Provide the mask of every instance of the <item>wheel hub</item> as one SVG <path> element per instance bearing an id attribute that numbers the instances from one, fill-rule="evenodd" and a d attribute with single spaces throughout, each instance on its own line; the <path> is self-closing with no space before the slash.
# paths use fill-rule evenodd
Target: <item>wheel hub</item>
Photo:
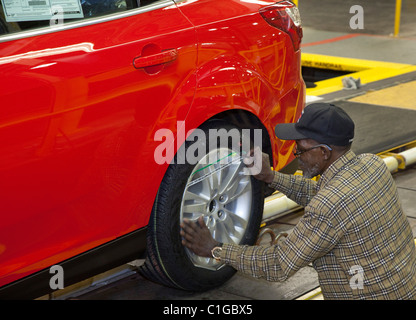
<path id="1" fill-rule="evenodd" d="M 243 172 L 244 166 L 239 158 L 229 149 L 218 149 L 220 150 L 211 151 L 235 156 L 228 158 L 226 163 L 215 162 L 208 165 L 206 160 L 212 156 L 211 152 L 195 166 L 188 180 L 184 193 L 182 202 L 180 220 L 185 218 L 196 221 L 202 215 L 205 223 L 216 241 L 227 243 L 240 243 L 245 233 L 251 211 L 252 195 L 252 190 L 250 176 L 244 175 Z M 199 267 L 216 270 L 223 265 L 213 259 L 200 257 L 186 249 L 188 255 L 194 264 Z"/>

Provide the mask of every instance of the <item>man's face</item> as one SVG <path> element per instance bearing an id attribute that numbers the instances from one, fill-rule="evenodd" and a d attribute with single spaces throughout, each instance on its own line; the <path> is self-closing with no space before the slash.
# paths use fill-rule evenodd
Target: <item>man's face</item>
<path id="1" fill-rule="evenodd" d="M 296 147 L 298 152 L 307 151 L 302 153 L 298 157 L 299 168 L 303 171 L 303 176 L 306 178 L 312 178 L 323 173 L 325 166 L 324 156 L 322 152 L 321 148 L 316 148 L 306 151 L 307 150 L 320 144 L 314 140 L 310 139 L 303 139 L 301 140 L 296 140 Z"/>

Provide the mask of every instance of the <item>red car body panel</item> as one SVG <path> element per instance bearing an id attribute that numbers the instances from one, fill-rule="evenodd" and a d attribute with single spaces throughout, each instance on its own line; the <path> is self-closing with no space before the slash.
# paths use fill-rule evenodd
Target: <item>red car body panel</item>
<path id="1" fill-rule="evenodd" d="M 154 159 L 155 148 L 161 143 L 153 138 L 158 129 L 166 128 L 177 134 L 177 121 L 184 121 L 186 131 L 196 128 L 212 117 L 222 112 L 239 109 L 254 115 L 261 121 L 271 138 L 275 169 L 280 169 L 292 159 L 293 143 L 278 141 L 274 134 L 274 124 L 293 121 L 299 117 L 304 105 L 305 88 L 300 72 L 300 52 L 294 52 L 290 36 L 272 27 L 258 14 L 259 4 L 241 1 L 200 1 L 184 1 L 157 9 L 102 22 L 56 32 L 41 34 L 0 43 L 0 153 L 0 201 L 2 209 L 0 228 L 0 286 L 34 273 L 147 225 L 155 196 L 168 164 L 158 165 Z M 149 63 L 145 56 L 163 52 L 160 58 L 169 61 L 163 65 L 135 68 L 142 63 Z M 180 147 L 185 137 L 180 134 L 175 144 Z"/>

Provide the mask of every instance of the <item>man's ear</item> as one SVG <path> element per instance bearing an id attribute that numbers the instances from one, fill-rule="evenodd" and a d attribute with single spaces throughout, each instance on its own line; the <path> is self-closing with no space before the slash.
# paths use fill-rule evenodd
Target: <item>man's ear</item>
<path id="1" fill-rule="evenodd" d="M 323 146 L 322 145 L 321 150 L 322 154 L 325 160 L 329 160 L 331 157 L 331 155 L 332 151 L 327 148 Z"/>

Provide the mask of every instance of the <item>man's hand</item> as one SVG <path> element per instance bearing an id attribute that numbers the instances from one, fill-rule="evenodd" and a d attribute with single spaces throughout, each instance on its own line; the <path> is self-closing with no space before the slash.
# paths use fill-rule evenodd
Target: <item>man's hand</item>
<path id="1" fill-rule="evenodd" d="M 183 238 L 181 243 L 199 256 L 206 257 L 212 257 L 211 250 L 219 244 L 212 236 L 209 230 L 205 224 L 202 215 L 196 223 L 188 219 L 184 219 L 180 225 L 182 229 L 181 229 L 180 233 Z"/>
<path id="2" fill-rule="evenodd" d="M 248 172 L 252 175 L 257 179 L 263 181 L 267 183 L 272 183 L 274 176 L 274 172 L 270 166 L 270 159 L 268 154 L 262 152 L 259 147 L 255 147 L 255 148 L 251 150 L 248 156 L 243 159 L 243 161 L 247 168 Z"/>

